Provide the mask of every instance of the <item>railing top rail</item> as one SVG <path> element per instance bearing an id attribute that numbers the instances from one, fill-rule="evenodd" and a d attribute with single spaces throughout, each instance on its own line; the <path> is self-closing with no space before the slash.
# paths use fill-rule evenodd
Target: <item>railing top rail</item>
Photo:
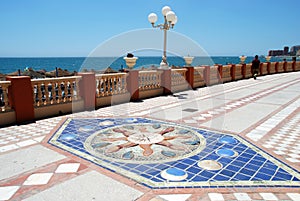
<path id="1" fill-rule="evenodd" d="M 67 80 L 80 79 L 83 77 L 79 76 L 69 76 L 67 77 L 51 78 L 47 78 L 35 79 L 31 79 L 31 82 L 38 82 L 53 81 L 63 81 Z"/>
<path id="2" fill-rule="evenodd" d="M 140 74 L 153 73 L 162 73 L 162 71 L 152 70 L 145 70 L 143 71 L 139 71 Z"/>
<path id="3" fill-rule="evenodd" d="M 119 75 L 127 75 L 127 73 L 110 73 L 106 74 L 97 74 L 94 76 L 99 77 L 109 77 Z"/>
<path id="4" fill-rule="evenodd" d="M 179 69 L 171 69 L 171 71 L 187 71 L 187 69 L 186 68 L 183 68 Z"/>
<path id="5" fill-rule="evenodd" d="M 3 84 L 7 85 L 11 84 L 11 81 L 0 81 L 0 85 Z"/>

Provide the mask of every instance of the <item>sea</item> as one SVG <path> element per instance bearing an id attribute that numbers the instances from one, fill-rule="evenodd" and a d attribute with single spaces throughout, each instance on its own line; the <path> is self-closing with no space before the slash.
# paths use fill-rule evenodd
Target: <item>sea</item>
<path id="1" fill-rule="evenodd" d="M 16 58 L 10 57 L 6 58 L 4 57 L 0 57 L 0 74 L 7 74 L 15 72 L 19 70 L 23 71 L 28 68 L 32 68 L 34 70 L 39 70 L 52 71 L 58 68 L 72 72 L 80 72 L 86 70 L 91 70 L 102 71 L 109 67 L 116 71 L 126 68 L 126 64 L 123 57 L 34 57 L 22 58 L 20 57 Z M 212 57 L 195 57 L 193 61 L 192 66 L 208 65 L 221 64 L 223 65 L 228 64 L 236 64 L 240 62 L 239 56 L 214 56 Z M 161 61 L 161 57 L 153 56 L 143 56 L 138 57 L 137 62 L 134 68 L 136 69 L 147 68 L 155 66 L 158 67 Z M 167 58 L 169 66 L 184 66 L 185 64 L 183 57 L 177 57 L 173 56 Z M 277 61 L 282 61 L 284 57 L 272 57 L 271 60 L 272 62 Z M 250 63 L 254 58 L 250 56 L 246 58 L 246 63 Z M 265 58 L 262 56 L 259 58 L 261 62 L 265 62 Z M 290 58 L 287 58 L 287 62 Z"/>

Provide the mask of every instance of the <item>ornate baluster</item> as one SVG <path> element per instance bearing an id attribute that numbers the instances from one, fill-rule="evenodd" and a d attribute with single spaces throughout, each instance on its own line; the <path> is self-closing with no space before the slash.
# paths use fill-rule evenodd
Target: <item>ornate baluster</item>
<path id="1" fill-rule="evenodd" d="M 37 83 L 37 87 L 38 101 L 37 106 L 41 106 L 43 104 L 42 97 L 41 83 Z"/>
<path id="2" fill-rule="evenodd" d="M 77 79 L 75 81 L 75 89 L 76 95 L 75 96 L 75 100 L 77 100 L 81 99 L 79 85 L 79 81 L 81 80 Z M 73 91 L 73 95 L 74 97 L 74 93 Z"/>
<path id="3" fill-rule="evenodd" d="M 44 82 L 45 92 L 45 100 L 44 105 L 49 105 L 50 104 L 49 89 L 48 87 L 49 83 L 48 82 Z"/>
<path id="4" fill-rule="evenodd" d="M 68 102 L 68 80 L 65 80 L 63 83 L 64 89 L 63 87 L 64 95 L 64 102 Z"/>
<path id="5" fill-rule="evenodd" d="M 5 111 L 12 109 L 10 108 L 7 94 L 8 94 L 8 85 L 4 86 L 6 85 L 2 86 L 3 94 L 4 108 Z"/>
<path id="6" fill-rule="evenodd" d="M 37 87 L 34 83 L 32 86 L 33 92 L 33 98 L 34 106 L 37 106 L 36 98 L 37 94 Z"/>

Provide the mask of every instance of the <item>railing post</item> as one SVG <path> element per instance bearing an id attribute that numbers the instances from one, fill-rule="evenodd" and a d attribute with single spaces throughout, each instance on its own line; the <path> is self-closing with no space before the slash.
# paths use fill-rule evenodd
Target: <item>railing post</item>
<path id="1" fill-rule="evenodd" d="M 246 65 L 244 62 L 242 65 L 242 74 L 244 80 L 246 77 Z"/>
<path id="2" fill-rule="evenodd" d="M 9 76 L 5 79 L 12 82 L 8 89 L 9 103 L 10 101 L 11 107 L 15 110 L 16 118 L 16 123 L 18 124 L 33 121 L 35 118 L 34 111 L 33 88 L 32 90 L 31 80 L 29 76 L 23 76 L 9 77 Z"/>
<path id="3" fill-rule="evenodd" d="M 219 83 L 222 83 L 223 75 L 223 65 L 218 65 L 218 69 L 219 75 L 218 74 Z"/>
<path id="4" fill-rule="evenodd" d="M 236 72 L 236 68 L 235 64 L 232 64 L 231 71 L 231 76 L 233 82 L 235 79 Z"/>
<path id="5" fill-rule="evenodd" d="M 296 71 L 296 61 L 293 61 L 292 66 L 293 71 Z"/>
<path id="6" fill-rule="evenodd" d="M 194 67 L 184 67 L 187 69 L 186 76 L 186 80 L 189 85 L 193 90 L 194 88 Z"/>
<path id="7" fill-rule="evenodd" d="M 212 67 L 208 66 L 205 66 L 204 73 L 204 80 L 206 84 L 206 86 L 209 86 L 210 84 L 210 68 Z"/>
<path id="8" fill-rule="evenodd" d="M 284 61 L 283 66 L 284 72 L 287 72 L 287 63 L 288 62 Z"/>
<path id="9" fill-rule="evenodd" d="M 130 101 L 135 101 L 139 100 L 139 71 L 137 70 L 129 70 L 128 72 L 127 81 L 126 79 L 127 85 L 127 90 L 129 91 L 130 95 Z"/>
<path id="10" fill-rule="evenodd" d="M 263 75 L 263 63 L 261 62 L 259 66 L 259 71 L 260 75 Z"/>
<path id="11" fill-rule="evenodd" d="M 170 82 L 172 82 L 171 73 L 171 69 L 158 69 L 162 71 L 161 80 L 161 85 L 163 88 L 163 93 L 164 95 L 168 95 L 172 94 L 171 87 L 172 83 Z"/>
<path id="12" fill-rule="evenodd" d="M 267 73 L 270 74 L 271 73 L 270 70 L 271 72 L 270 66 L 271 68 L 271 62 L 267 62 Z"/>
<path id="13" fill-rule="evenodd" d="M 223 65 L 221 64 L 218 65 L 218 70 L 219 72 L 218 77 L 219 83 L 223 83 L 223 76 L 224 78 L 223 71 Z"/>
<path id="14" fill-rule="evenodd" d="M 82 78 L 79 83 L 79 89 L 80 95 L 84 101 L 84 109 L 87 110 L 94 110 L 96 105 L 96 82 L 95 73 L 91 72 L 87 72 L 83 73 L 78 73 L 78 75 L 82 77 Z"/>

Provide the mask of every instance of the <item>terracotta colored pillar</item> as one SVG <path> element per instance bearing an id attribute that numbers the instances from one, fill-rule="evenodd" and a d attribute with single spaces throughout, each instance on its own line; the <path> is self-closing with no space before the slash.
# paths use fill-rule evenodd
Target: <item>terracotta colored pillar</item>
<path id="1" fill-rule="evenodd" d="M 94 110 L 96 105 L 96 82 L 95 73 L 89 72 L 85 72 L 87 73 L 78 73 L 78 75 L 82 77 L 81 81 L 79 82 L 80 92 L 80 96 L 83 98 L 84 102 L 84 106 L 85 110 Z"/>
<path id="2" fill-rule="evenodd" d="M 218 75 L 219 82 L 222 80 L 223 76 L 223 66 L 222 65 L 218 65 L 218 67 L 219 77 Z"/>
<path id="3" fill-rule="evenodd" d="M 284 73 L 285 72 L 287 72 L 287 64 L 286 60 L 283 64 Z"/>
<path id="4" fill-rule="evenodd" d="M 131 101 L 135 101 L 139 100 L 139 71 L 137 70 L 130 70 L 126 72 L 128 73 L 127 80 L 127 89 L 129 92 L 131 97 L 130 99 Z"/>
<path id="5" fill-rule="evenodd" d="M 10 85 L 8 89 L 9 95 L 8 93 L 10 103 L 12 108 L 15 110 L 16 116 L 16 120 L 17 124 L 33 121 L 35 119 L 34 110 L 33 89 L 31 83 L 31 78 L 28 76 L 19 76 L 15 77 L 6 77 L 6 80 L 11 81 L 11 87 Z"/>
<path id="6" fill-rule="evenodd" d="M 275 65 L 275 72 L 278 73 L 278 64 L 280 63 L 276 62 Z"/>
<path id="7" fill-rule="evenodd" d="M 232 81 L 236 80 L 235 79 L 236 71 L 236 67 L 235 64 L 232 64 L 231 71 L 231 73 Z"/>
<path id="8" fill-rule="evenodd" d="M 263 73 L 263 63 L 260 63 L 259 68 L 259 72 L 261 76 Z"/>
<path id="9" fill-rule="evenodd" d="M 292 66 L 293 71 L 296 71 L 296 61 L 293 61 Z"/>
<path id="10" fill-rule="evenodd" d="M 208 66 L 205 66 L 204 73 L 204 80 L 206 84 L 206 86 L 209 86 L 210 84 L 210 68 L 212 67 Z"/>
<path id="11" fill-rule="evenodd" d="M 184 67 L 187 69 L 186 76 L 186 80 L 189 84 L 189 85 L 193 90 L 194 88 L 194 67 Z"/>
<path id="12" fill-rule="evenodd" d="M 270 73 L 271 69 L 270 71 L 271 63 L 269 62 L 267 62 L 267 73 L 270 74 Z"/>
<path id="13" fill-rule="evenodd" d="M 162 73 L 161 78 L 161 86 L 162 86 L 164 90 L 163 93 L 164 95 L 168 95 L 172 94 L 171 87 L 172 83 L 171 82 L 172 77 L 171 79 L 171 69 L 159 69 L 164 72 Z"/>
<path id="14" fill-rule="evenodd" d="M 242 64 L 242 71 L 243 79 L 247 78 L 246 77 L 246 64 Z"/>

